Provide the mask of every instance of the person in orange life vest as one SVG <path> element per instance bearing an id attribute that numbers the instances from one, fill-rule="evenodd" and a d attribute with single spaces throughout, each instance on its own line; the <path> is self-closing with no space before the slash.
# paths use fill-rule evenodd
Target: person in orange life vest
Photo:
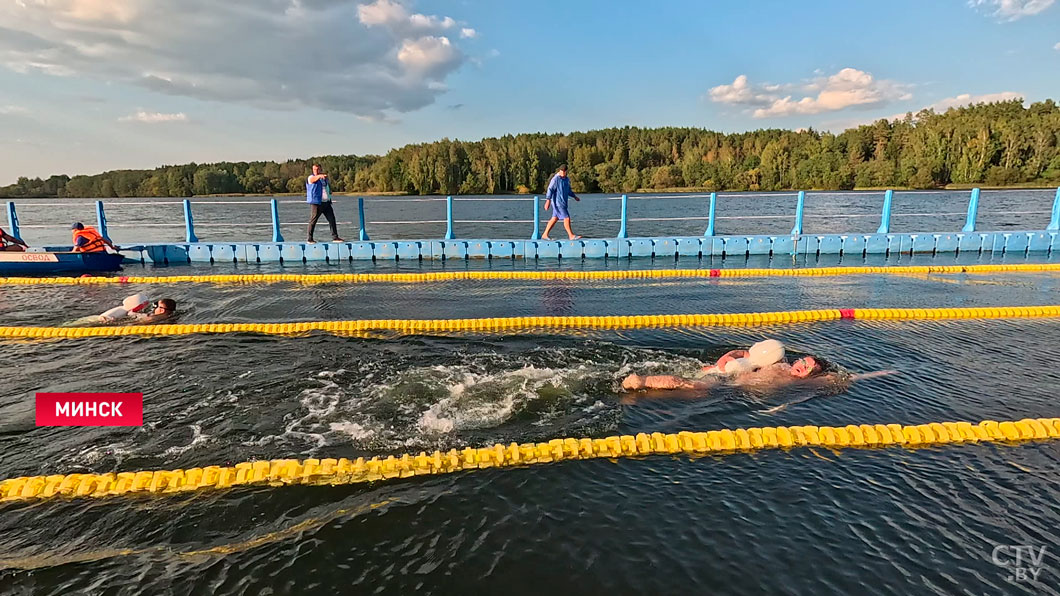
<path id="1" fill-rule="evenodd" d="M 0 229 L 0 251 L 15 251 L 22 252 L 29 246 L 26 243 L 19 239 L 6 233 L 1 227 Z"/>
<path id="2" fill-rule="evenodd" d="M 73 252 L 106 252 L 106 246 L 116 251 L 118 250 L 113 243 L 102 236 L 94 228 L 85 226 L 80 222 L 76 222 L 71 226 L 72 232 Z"/>

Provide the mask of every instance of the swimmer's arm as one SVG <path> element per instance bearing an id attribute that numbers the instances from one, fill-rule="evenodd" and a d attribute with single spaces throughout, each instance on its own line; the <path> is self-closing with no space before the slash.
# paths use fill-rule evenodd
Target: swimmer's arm
<path id="1" fill-rule="evenodd" d="M 852 381 L 856 381 L 876 378 L 898 374 L 899 371 L 895 370 L 886 370 L 882 371 L 876 371 L 867 373 L 855 374 L 851 375 L 850 380 Z"/>
<path id="2" fill-rule="evenodd" d="M 702 367 L 702 370 L 707 371 L 714 371 L 723 372 L 724 366 L 730 361 L 740 358 L 745 358 L 749 356 L 748 350 L 731 350 L 718 359 L 718 361 L 713 365 L 707 365 Z"/>
<path id="3" fill-rule="evenodd" d="M 657 375 L 645 377 L 645 387 L 649 389 L 700 389 L 709 388 L 712 384 L 707 382 L 687 379 L 680 377 L 669 375 Z"/>
<path id="4" fill-rule="evenodd" d="M 715 383 L 704 380 L 693 380 L 671 375 L 657 375 L 645 376 L 631 375 L 622 382 L 622 388 L 628 391 L 647 390 L 703 389 L 709 389 Z"/>

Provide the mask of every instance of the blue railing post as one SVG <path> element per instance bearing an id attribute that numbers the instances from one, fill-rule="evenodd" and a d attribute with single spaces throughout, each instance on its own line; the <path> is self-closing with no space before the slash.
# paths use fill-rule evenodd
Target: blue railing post
<path id="1" fill-rule="evenodd" d="M 97 229 L 101 236 L 107 240 L 111 240 L 107 230 L 107 222 L 102 201 L 97 199 L 96 203 Z"/>
<path id="2" fill-rule="evenodd" d="M 973 188 L 971 193 L 967 211 L 966 223 L 962 229 L 962 232 L 975 232 L 976 224 L 977 213 L 980 195 L 980 188 Z"/>
<path id="3" fill-rule="evenodd" d="M 620 228 L 616 237 L 624 239 L 628 237 L 627 230 L 627 210 L 628 196 L 624 193 L 621 197 L 621 203 Z"/>
<path id="4" fill-rule="evenodd" d="M 799 191 L 798 194 L 795 219 L 794 225 L 791 231 L 791 235 L 801 235 L 803 232 L 803 220 L 805 196 L 805 191 Z"/>
<path id="5" fill-rule="evenodd" d="M 278 209 L 278 202 L 275 198 L 270 200 L 273 233 L 272 236 L 272 242 L 285 242 L 280 230 L 280 223 Z"/>
<path id="6" fill-rule="evenodd" d="M 534 210 L 533 221 L 534 225 L 531 239 L 536 240 L 540 239 L 540 213 L 539 196 L 535 195 L 533 200 Z"/>
<path id="7" fill-rule="evenodd" d="M 708 212 L 709 222 L 704 234 L 705 237 L 710 237 L 715 235 L 715 211 L 717 195 L 714 191 L 710 195 L 709 210 Z"/>
<path id="8" fill-rule="evenodd" d="M 1051 214 L 1051 221 L 1046 230 L 1053 231 L 1060 230 L 1060 187 L 1058 187 Z"/>
<path id="9" fill-rule="evenodd" d="M 888 234 L 890 225 L 891 213 L 893 194 L 893 190 L 886 190 L 885 195 L 880 226 L 876 234 Z"/>
<path id="10" fill-rule="evenodd" d="M 359 241 L 368 241 L 370 239 L 366 231 L 366 225 L 364 213 L 364 201 L 363 197 L 359 197 L 358 200 L 359 226 Z"/>
<path id="11" fill-rule="evenodd" d="M 446 198 L 446 207 L 447 229 L 445 235 L 445 239 L 450 240 L 454 239 L 453 220 L 453 199 L 451 195 Z"/>
<path id="12" fill-rule="evenodd" d="M 10 201 L 7 204 L 7 214 L 10 234 L 17 239 L 22 240 L 19 228 L 19 221 L 16 212 L 14 202 Z"/>
<path id="13" fill-rule="evenodd" d="M 191 243 L 196 243 L 200 241 L 195 234 L 190 201 L 187 199 L 183 199 L 183 206 L 186 228 L 186 242 Z"/>

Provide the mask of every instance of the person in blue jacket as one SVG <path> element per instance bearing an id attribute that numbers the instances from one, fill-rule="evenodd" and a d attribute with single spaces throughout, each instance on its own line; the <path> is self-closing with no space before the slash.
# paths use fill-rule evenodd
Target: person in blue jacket
<path id="1" fill-rule="evenodd" d="M 572 230 L 570 217 L 568 211 L 568 197 L 573 197 L 577 202 L 581 199 L 571 191 L 570 181 L 567 176 L 567 165 L 562 165 L 549 183 L 546 195 L 545 210 L 549 209 L 551 204 L 553 213 L 545 228 L 542 238 L 549 241 L 549 233 L 558 220 L 562 220 L 569 239 L 574 240 L 582 237 L 576 236 Z"/>
<path id="2" fill-rule="evenodd" d="M 310 219 L 308 226 L 307 243 L 315 243 L 313 236 L 316 224 L 321 215 L 327 219 L 334 242 L 344 242 L 339 236 L 337 230 L 337 223 L 332 204 L 328 182 L 328 175 L 321 172 L 321 167 L 317 164 L 312 165 L 312 174 L 307 179 L 307 203 L 311 206 Z"/>

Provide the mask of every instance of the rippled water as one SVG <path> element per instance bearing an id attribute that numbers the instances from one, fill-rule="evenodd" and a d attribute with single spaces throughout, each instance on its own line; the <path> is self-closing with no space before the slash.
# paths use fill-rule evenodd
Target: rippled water
<path id="1" fill-rule="evenodd" d="M 800 449 L 694 458 L 685 456 L 575 462 L 338 487 L 243 488 L 186 495 L 0 504 L 0 593 L 93 593 L 260 594 L 432 591 L 450 593 L 647 592 L 918 593 L 1056 593 L 1059 447 L 1055 442 L 875 450 Z M 901 423 L 1056 416 L 1060 320 L 889 322 L 844 321 L 763 328 L 662 329 L 509 335 L 453 334 L 369 338 L 232 335 L 0 342 L 0 470 L 1 476 L 222 465 L 257 458 L 351 457 L 559 437 L 798 424 Z M 173 296 L 185 309 L 180 322 L 727 312 L 833 307 L 1056 304 L 1060 274 L 999 275 L 892 276 L 584 282 L 475 282 L 349 285 L 1 287 L 0 320 L 9 325 L 55 325 L 104 310 L 134 291 Z M 794 351 L 818 354 L 855 373 L 895 368 L 900 374 L 856 383 L 845 392 L 748 394 L 733 390 L 630 400 L 616 390 L 629 371 L 689 373 L 704 360 L 765 337 L 778 337 Z M 36 428 L 32 395 L 38 391 L 143 391 L 146 423 L 140 428 Z M 1017 582 L 991 559 L 996 545 L 1048 547 L 1038 582 Z"/>

